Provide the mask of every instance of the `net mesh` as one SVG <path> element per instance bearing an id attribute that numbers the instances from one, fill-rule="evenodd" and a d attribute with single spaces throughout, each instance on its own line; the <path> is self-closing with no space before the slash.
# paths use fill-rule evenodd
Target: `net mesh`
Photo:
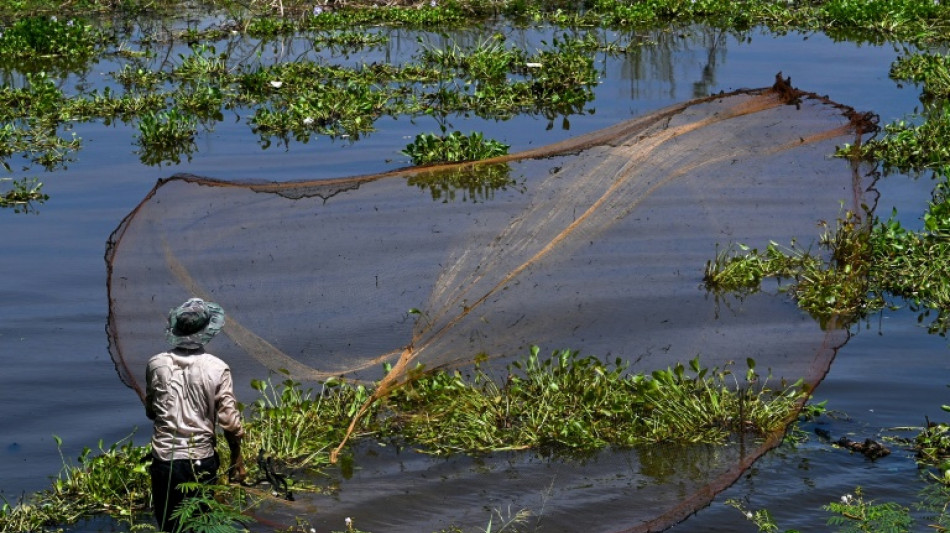
<path id="1" fill-rule="evenodd" d="M 228 182 L 183 174 L 162 180 L 116 230 L 108 243 L 110 350 L 122 380 L 141 396 L 146 358 L 164 347 L 163 328 L 168 309 L 195 295 L 223 305 L 228 325 L 209 348 L 229 362 L 243 398 L 251 398 L 250 380 L 280 370 L 305 383 L 334 376 L 379 382 L 381 392 L 400 384 L 417 364 L 432 369 L 470 365 L 478 358 L 500 365 L 526 355 L 531 344 L 548 351 L 565 348 L 628 361 L 633 371 L 650 371 L 699 357 L 704 366 L 714 367 L 750 357 L 777 377 L 817 384 L 827 371 L 835 351 L 847 339 L 847 331 L 820 327 L 781 295 L 762 293 L 723 306 L 701 288 L 703 267 L 721 245 L 736 241 L 756 246 L 816 235 L 816 222 L 838 217 L 842 202 L 858 211 L 866 183 L 848 160 L 831 157 L 837 145 L 860 142 L 869 129 L 867 118 L 824 98 L 792 89 L 779 75 L 775 87 L 717 95 L 676 105 L 607 129 L 538 149 L 480 163 L 406 169 L 377 175 L 294 183 Z M 672 523 L 705 504 L 776 440 L 771 438 L 753 449 L 723 449 L 696 480 L 651 480 L 656 495 L 642 504 L 618 506 L 616 518 L 594 509 L 578 514 L 577 494 L 563 493 L 561 530 L 575 532 L 589 514 L 611 530 L 647 531 Z M 490 194 L 437 202 L 420 184 L 489 172 L 502 171 L 512 181 Z M 683 489 L 669 494 L 670 483 Z"/>

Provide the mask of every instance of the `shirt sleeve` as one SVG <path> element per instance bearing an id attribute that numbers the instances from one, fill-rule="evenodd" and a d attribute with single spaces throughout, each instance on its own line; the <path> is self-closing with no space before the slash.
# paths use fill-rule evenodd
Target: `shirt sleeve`
<path id="1" fill-rule="evenodd" d="M 233 389 L 231 373 L 229 368 L 225 368 L 222 372 L 220 382 L 216 396 L 217 415 L 218 423 L 224 431 L 240 436 L 244 436 L 244 432 L 241 414 L 237 406 L 237 401 Z"/>
<path id="2" fill-rule="evenodd" d="M 148 419 L 153 420 L 157 417 L 154 407 L 154 403 L 156 394 L 155 388 L 154 377 L 155 368 L 154 361 L 150 360 L 147 365 L 146 370 L 146 392 L 145 405 L 146 415 Z"/>

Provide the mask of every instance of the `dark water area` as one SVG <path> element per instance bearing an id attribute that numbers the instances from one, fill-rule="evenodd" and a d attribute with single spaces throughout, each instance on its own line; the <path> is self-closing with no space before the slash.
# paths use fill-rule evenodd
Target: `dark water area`
<path id="1" fill-rule="evenodd" d="M 190 162 L 164 167 L 144 167 L 133 152 L 131 126 L 76 125 L 85 147 L 68 169 L 41 176 L 50 199 L 34 216 L 0 212 L 4 247 L 0 264 L 0 466 L 0 495 L 9 500 L 46 487 L 64 463 L 53 436 L 63 439 L 62 455 L 71 463 L 83 448 L 111 443 L 130 435 L 138 443 L 147 442 L 150 428 L 138 398 L 118 378 L 108 351 L 106 273 L 103 255 L 110 234 L 159 179 L 180 171 L 224 179 L 287 180 L 332 178 L 389 170 L 409 164 L 400 151 L 416 133 L 437 130 L 435 122 L 382 119 L 373 134 L 353 143 L 320 139 L 261 150 L 241 118 L 236 116 L 199 138 L 198 152 Z M 570 117 L 569 130 L 542 118 L 520 117 L 504 122 L 452 119 L 457 130 L 477 130 L 511 145 L 512 152 L 549 144 L 698 96 L 741 88 L 769 86 L 779 70 L 800 89 L 821 94 L 857 110 L 878 113 L 882 124 L 908 116 L 918 103 L 916 87 L 900 87 L 886 75 L 898 52 L 893 46 L 834 42 L 824 36 L 791 34 L 779 37 L 755 33 L 740 42 L 731 36 L 699 30 L 681 35 L 663 35 L 658 44 L 603 62 L 592 115 Z M 820 422 L 834 437 L 875 438 L 894 433 L 891 428 L 923 425 L 925 416 L 940 420 L 950 368 L 945 339 L 928 335 L 907 310 L 887 312 L 853 328 L 853 337 L 838 353 L 830 372 L 816 392 L 815 401 L 827 400 L 832 414 Z M 751 508 L 769 508 L 782 527 L 816 532 L 828 529 L 820 507 L 861 485 L 869 498 L 911 505 L 922 486 L 911 453 L 894 447 L 893 454 L 875 463 L 812 438 L 798 447 L 783 446 L 762 458 L 735 484 L 672 532 L 755 531 L 754 527 L 723 502 L 729 498 L 746 500 Z M 893 176 L 878 181 L 878 214 L 897 209 L 903 225 L 916 228 L 931 189 L 929 181 Z M 405 465 L 388 451 L 367 453 L 361 475 L 370 480 L 352 486 L 386 494 L 386 486 L 374 487 L 372 480 L 399 483 L 387 474 Z M 506 509 L 510 502 L 496 495 L 503 479 L 480 486 L 462 486 L 487 508 Z M 543 494 L 525 504 L 543 515 Z M 487 524 L 488 512 L 472 517 L 472 524 Z M 245 381 L 262 376 L 237 376 Z M 801 235 L 805 243 L 816 236 Z"/>

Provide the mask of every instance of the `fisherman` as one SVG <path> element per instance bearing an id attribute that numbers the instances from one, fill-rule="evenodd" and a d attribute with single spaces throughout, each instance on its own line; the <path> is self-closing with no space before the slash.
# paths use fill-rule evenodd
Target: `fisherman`
<path id="1" fill-rule="evenodd" d="M 216 483 L 220 464 L 216 448 L 216 423 L 223 430 L 230 452 L 230 465 L 227 471 L 229 482 L 241 482 L 247 476 L 240 449 L 244 432 L 241 415 L 238 409 L 229 366 L 217 357 L 206 352 L 204 346 L 224 327 L 225 317 L 222 306 L 193 297 L 169 312 L 166 339 L 173 349 L 151 356 L 146 371 L 146 414 L 153 422 L 151 480 L 154 513 L 160 529 L 166 532 L 179 532 L 178 520 L 171 516 L 185 498 L 196 496 L 198 491 L 183 491 L 177 486 L 184 482 Z"/>

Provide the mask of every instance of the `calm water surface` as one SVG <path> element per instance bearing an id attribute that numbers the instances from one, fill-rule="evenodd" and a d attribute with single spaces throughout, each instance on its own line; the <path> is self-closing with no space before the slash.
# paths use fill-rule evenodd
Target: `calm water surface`
<path id="1" fill-rule="evenodd" d="M 377 132 L 355 143 L 314 138 L 310 143 L 260 149 L 242 118 L 234 115 L 199 140 L 199 153 L 188 163 L 160 168 L 143 166 L 133 152 L 131 129 L 125 125 L 79 125 L 76 129 L 85 146 L 67 170 L 41 176 L 51 200 L 40 206 L 38 216 L 0 212 L 4 236 L 0 279 L 0 495 L 9 500 L 46 487 L 63 463 L 53 435 L 63 438 L 63 455 L 71 462 L 83 447 L 107 445 L 131 434 L 136 442 L 147 442 L 150 426 L 134 393 L 119 382 L 107 349 L 104 247 L 110 233 L 159 179 L 180 171 L 221 178 L 290 180 L 363 174 L 407 165 L 406 157 L 398 153 L 416 133 L 438 129 L 432 119 L 381 119 Z M 545 119 L 522 117 L 504 122 L 452 120 L 458 131 L 481 130 L 517 151 L 593 130 L 683 100 L 715 92 L 770 85 L 779 70 L 799 88 L 824 95 L 858 110 L 878 113 L 883 124 L 913 113 L 919 92 L 913 87 L 900 88 L 886 76 L 898 52 L 892 47 L 834 42 L 821 35 L 774 37 L 758 33 L 739 43 L 731 36 L 700 32 L 662 38 L 658 44 L 600 64 L 603 78 L 590 116 L 570 117 L 570 129 L 562 129 L 559 119 L 549 131 Z M 856 440 L 894 434 L 889 428 L 922 424 L 926 415 L 939 421 L 950 378 L 946 339 L 926 335 L 909 312 L 892 312 L 854 329 L 854 337 L 841 351 L 815 398 L 837 413 L 821 423 L 835 438 L 846 435 Z M 910 452 L 896 449 L 891 456 L 873 463 L 814 439 L 796 448 L 784 447 L 763 458 L 744 478 L 691 518 L 672 529 L 677 532 L 756 530 L 723 502 L 727 498 L 746 499 L 752 508 L 769 507 L 782 527 L 818 532 L 827 528 L 820 506 L 862 485 L 869 498 L 910 503 L 921 486 Z M 930 192 L 930 182 L 891 177 L 878 182 L 880 214 L 896 207 L 905 226 L 916 227 Z"/>

